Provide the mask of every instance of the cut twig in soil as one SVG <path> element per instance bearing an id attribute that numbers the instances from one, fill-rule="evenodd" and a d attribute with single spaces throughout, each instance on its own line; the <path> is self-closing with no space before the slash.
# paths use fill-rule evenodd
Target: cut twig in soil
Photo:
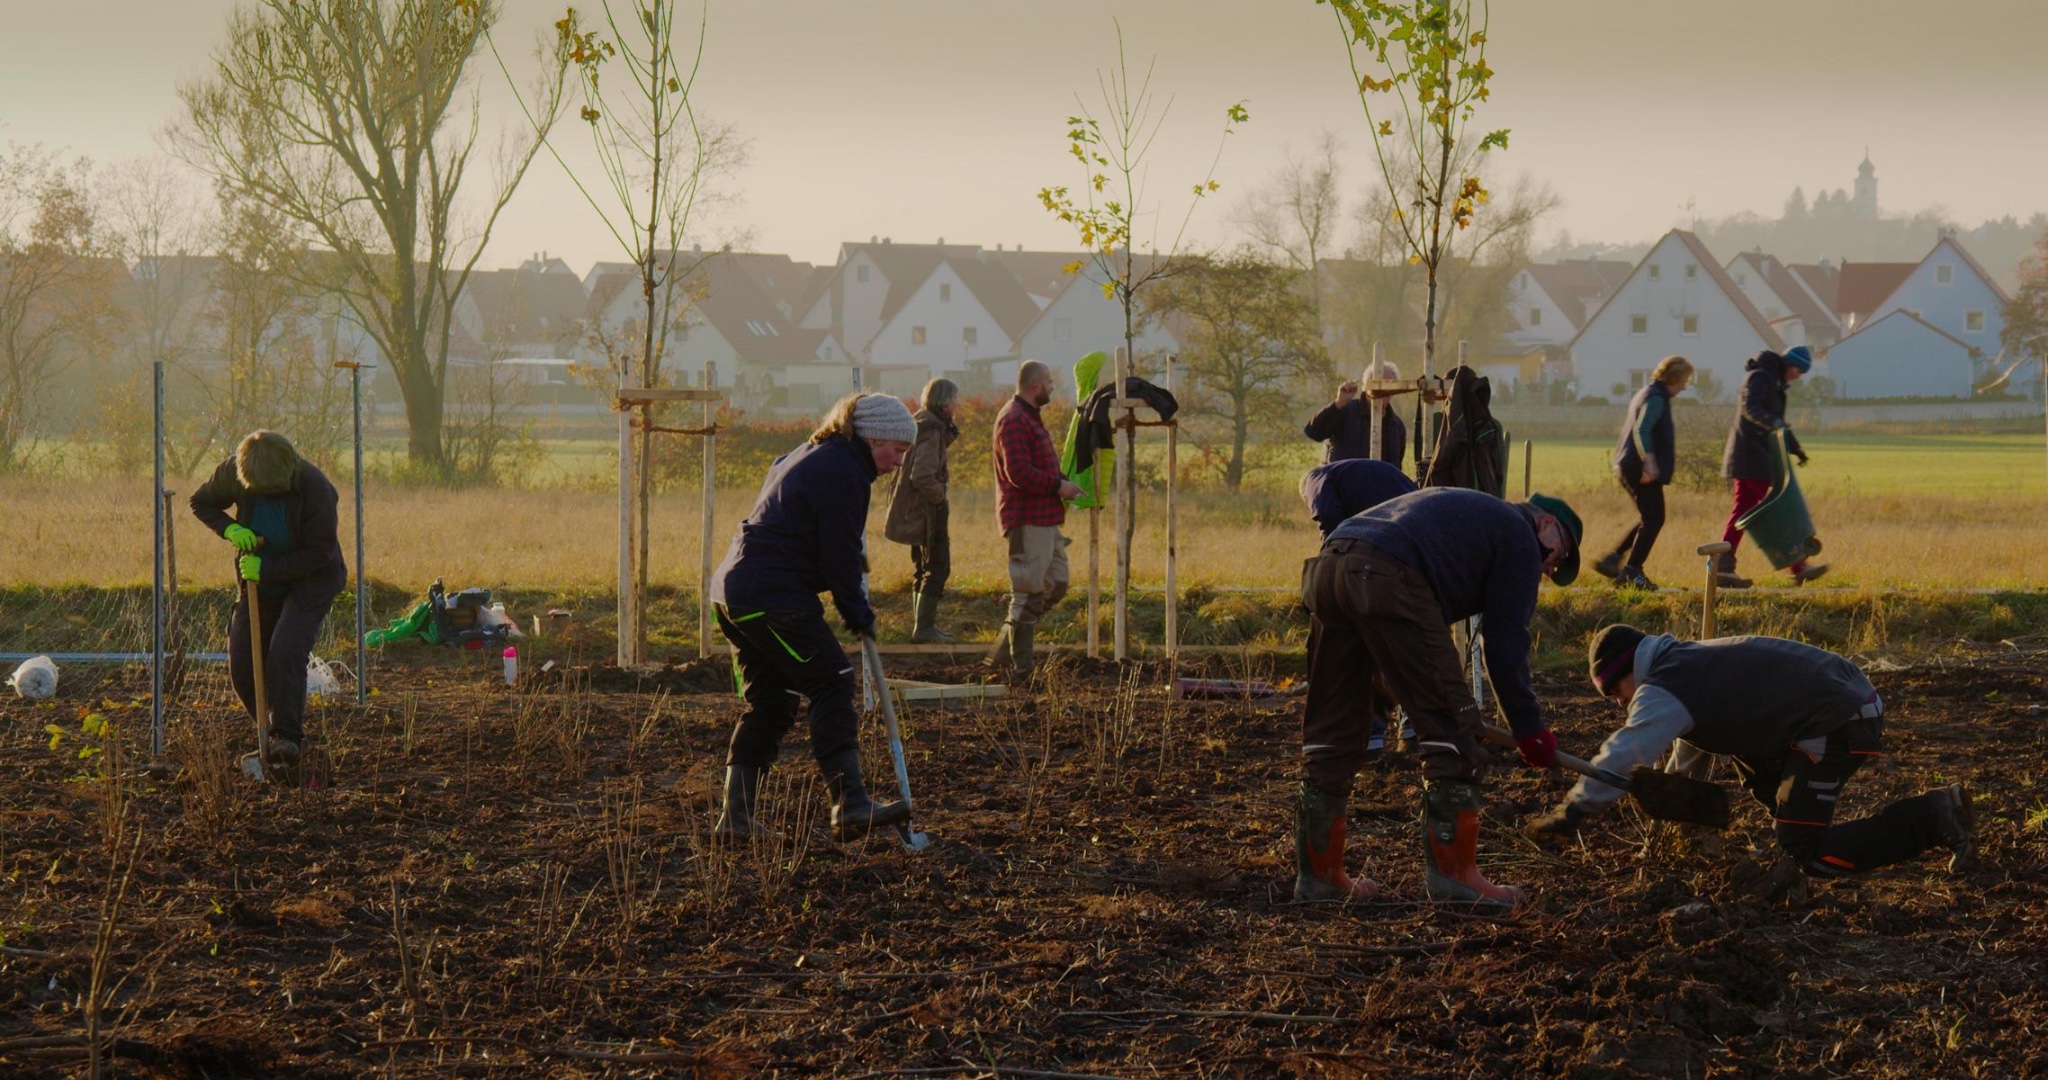
<path id="1" fill-rule="evenodd" d="M 998 1065 L 970 1064 L 951 1066 L 881 1070 L 856 1075 L 846 1080 L 877 1080 L 888 1077 L 919 1076 L 1009 1077 L 1028 1078 L 1032 1080 L 1125 1080 L 1123 1078 L 1101 1074 L 1055 1071 Z"/>
<path id="2" fill-rule="evenodd" d="M 845 972 L 823 971 L 677 973 L 658 975 L 615 976 L 609 975 L 553 975 L 548 977 L 560 981 L 636 983 L 657 982 L 706 982 L 772 980 L 793 981 L 817 979 L 834 979 L 854 981 L 914 980 L 978 975 L 1026 968 L 1061 966 L 1050 960 L 1027 960 L 951 970 L 946 969 L 904 972 Z"/>
<path id="3" fill-rule="evenodd" d="M 703 1055 L 696 1052 L 664 1050 L 656 1051 L 599 1051 L 521 1042 L 513 1039 L 489 1036 L 422 1036 L 370 1041 L 362 1044 L 365 1049 L 394 1049 L 407 1046 L 484 1044 L 514 1049 L 536 1056 L 617 1063 L 703 1065 L 712 1063 Z"/>
<path id="4" fill-rule="evenodd" d="M 1062 1016 L 1123 1020 L 1141 1020 L 1163 1018 L 1242 1020 L 1267 1023 L 1350 1024 L 1358 1022 L 1356 1018 L 1278 1013 L 1258 1011 L 1154 1009 L 1090 1010 L 1064 1012 Z"/>
<path id="5" fill-rule="evenodd" d="M 1349 956 L 1397 956 L 1428 955 L 1443 952 L 1486 948 L 1512 940 L 1512 934 L 1495 934 L 1479 938 L 1454 939 L 1399 945 L 1369 946 L 1335 942 L 1314 942 L 1310 945 L 1319 951 Z"/>

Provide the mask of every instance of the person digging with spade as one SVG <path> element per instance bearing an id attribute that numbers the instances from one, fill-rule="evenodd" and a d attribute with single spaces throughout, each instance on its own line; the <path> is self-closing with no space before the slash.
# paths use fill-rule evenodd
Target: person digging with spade
<path id="1" fill-rule="evenodd" d="M 835 841 L 850 842 L 877 828 L 908 821 L 910 811 L 900 802 L 874 802 L 866 792 L 860 766 L 855 670 L 826 621 L 818 594 L 829 591 L 843 623 L 857 635 L 873 634 L 876 619 L 863 588 L 865 530 L 873 482 L 900 468 L 919 432 L 908 408 L 894 396 L 863 392 L 838 401 L 805 445 L 778 458 L 772 465 L 752 511 L 740 525 L 709 586 L 717 624 L 734 649 L 735 677 L 747 706 L 730 739 L 717 835 L 745 839 L 759 834 L 754 811 L 761 782 L 779 754 L 780 741 L 795 722 L 797 697 L 807 698 L 812 752 L 831 798 L 830 825 Z"/>
<path id="2" fill-rule="evenodd" d="M 1423 831 L 1428 897 L 1504 910 L 1520 902 L 1520 890 L 1491 883 L 1476 867 L 1481 781 L 1490 756 L 1481 745 L 1482 721 L 1449 626 L 1480 615 L 1486 667 L 1526 763 L 1540 768 L 1555 765 L 1556 740 L 1544 720 L 1529 673 L 1530 628 L 1541 578 L 1566 586 L 1577 577 L 1582 525 L 1564 501 L 1538 494 L 1519 504 L 1467 489 L 1428 488 L 1384 502 L 1340 524 L 1303 572 L 1302 602 L 1321 627 L 1309 657 L 1310 705 L 1304 711 L 1303 765 L 1296 803 L 1297 900 L 1369 900 L 1378 885 L 1344 871 L 1345 808 L 1356 772 L 1365 759 L 1374 679 L 1380 679 L 1419 731 L 1425 785 Z"/>
<path id="3" fill-rule="evenodd" d="M 1624 775 L 1653 762 L 1680 738 L 1703 752 L 1730 757 L 1743 783 L 1773 817 L 1779 846 L 1807 878 L 1835 879 L 1912 859 L 1930 848 L 1947 847 L 1953 854 L 1951 868 L 1969 865 L 1974 855 L 1974 812 L 1969 791 L 1959 783 L 1891 803 L 1873 816 L 1835 825 L 1841 790 L 1862 765 L 1883 754 L 1884 707 L 1878 692 L 1854 663 L 1829 651 L 1778 637 L 1743 636 L 1687 643 L 1618 623 L 1598 631 L 1589 644 L 1589 671 L 1597 691 L 1628 709 L 1627 723 L 1607 739 L 1592 764 Z M 1620 799 L 1621 789 L 1583 778 L 1556 810 L 1527 829 L 1540 842 L 1575 837 L 1587 821 Z"/>
<path id="4" fill-rule="evenodd" d="M 346 586 L 347 572 L 338 535 L 338 491 L 317 467 L 301 458 L 285 435 L 260 429 L 248 435 L 188 501 L 195 518 L 236 548 L 238 581 L 255 582 L 263 645 L 266 704 L 256 702 L 247 593 L 243 588 L 230 616 L 229 647 L 232 685 L 249 715 L 260 725 L 267 710 L 269 726 L 264 739 L 263 776 L 293 785 L 305 744 L 306 673 L 311 650 L 333 601 Z"/>

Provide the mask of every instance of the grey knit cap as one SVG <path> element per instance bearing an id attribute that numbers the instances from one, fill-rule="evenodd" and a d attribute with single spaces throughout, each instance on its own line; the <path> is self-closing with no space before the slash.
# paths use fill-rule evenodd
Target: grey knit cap
<path id="1" fill-rule="evenodd" d="M 891 394 L 866 394 L 856 401 L 853 411 L 853 429 L 855 434 L 870 441 L 896 441 L 910 443 L 916 440 L 917 430 L 915 421 L 909 409 L 897 398 Z"/>

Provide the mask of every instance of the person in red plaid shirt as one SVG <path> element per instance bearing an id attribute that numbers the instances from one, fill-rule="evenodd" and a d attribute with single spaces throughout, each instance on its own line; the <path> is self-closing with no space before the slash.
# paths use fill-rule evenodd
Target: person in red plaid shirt
<path id="1" fill-rule="evenodd" d="M 1053 397 L 1054 375 L 1044 363 L 1030 359 L 1019 366 L 1016 396 L 1001 410 L 993 426 L 993 458 L 1000 525 L 1008 544 L 1011 591 L 1009 611 L 988 660 L 998 666 L 1009 666 L 1018 678 L 1028 675 L 1032 665 L 1034 628 L 1045 611 L 1065 596 L 1069 581 L 1066 538 L 1061 534 L 1066 501 L 1081 496 L 1082 489 L 1062 476 L 1054 444 L 1039 412 Z"/>

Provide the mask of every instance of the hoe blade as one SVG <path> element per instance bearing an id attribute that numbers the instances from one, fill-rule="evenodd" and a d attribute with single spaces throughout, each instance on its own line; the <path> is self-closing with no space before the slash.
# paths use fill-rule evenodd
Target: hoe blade
<path id="1" fill-rule="evenodd" d="M 1657 770 L 1643 765 L 1632 772 L 1628 790 L 1645 814 L 1656 819 L 1723 829 L 1729 825 L 1730 809 L 1726 789 L 1717 784 Z"/>

